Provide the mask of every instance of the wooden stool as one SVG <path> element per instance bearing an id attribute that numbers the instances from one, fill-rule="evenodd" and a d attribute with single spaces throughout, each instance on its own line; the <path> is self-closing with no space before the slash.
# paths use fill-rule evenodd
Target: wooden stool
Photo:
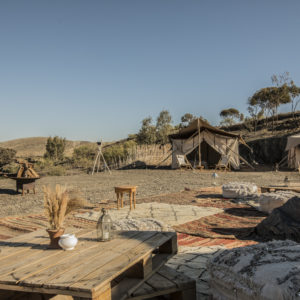
<path id="1" fill-rule="evenodd" d="M 130 201 L 130 211 L 132 208 L 132 199 L 134 204 L 134 210 L 136 206 L 136 192 L 137 186 L 117 186 L 119 187 L 115 187 L 115 192 L 117 196 L 117 207 L 119 210 L 119 204 L 121 201 L 121 208 L 123 208 L 123 195 L 124 193 L 128 193 Z"/>

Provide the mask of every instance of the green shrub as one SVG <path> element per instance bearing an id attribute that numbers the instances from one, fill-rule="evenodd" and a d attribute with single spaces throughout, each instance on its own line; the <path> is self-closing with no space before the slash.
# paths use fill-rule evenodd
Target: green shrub
<path id="1" fill-rule="evenodd" d="M 64 159 L 64 153 L 66 145 L 66 140 L 67 139 L 56 136 L 54 138 L 50 137 L 48 138 L 46 146 L 46 151 L 44 155 L 45 158 L 50 159 L 56 161 L 60 161 Z"/>
<path id="2" fill-rule="evenodd" d="M 7 173 L 17 173 L 18 169 L 19 169 L 20 165 L 14 162 L 12 162 L 10 163 L 5 165 L 1 168 L 2 172 Z"/>
<path id="3" fill-rule="evenodd" d="M 74 161 L 84 159 L 90 160 L 94 160 L 97 150 L 97 146 L 95 145 L 83 145 L 74 149 L 72 157 Z"/>
<path id="4" fill-rule="evenodd" d="M 3 165 L 10 164 L 15 159 L 16 151 L 12 149 L 4 148 L 0 147 L 0 167 L 5 166 Z"/>
<path id="5" fill-rule="evenodd" d="M 108 165 L 109 165 L 120 159 L 123 160 L 127 159 L 132 152 L 133 148 L 136 146 L 136 142 L 134 140 L 130 140 L 123 143 L 116 144 L 108 147 L 105 150 L 103 154 L 106 161 Z"/>
<path id="6" fill-rule="evenodd" d="M 94 145 L 83 145 L 78 147 L 74 149 L 72 157 L 72 166 L 74 167 L 88 169 L 93 167 L 93 165 L 95 158 L 97 150 L 97 146 L 93 144 Z"/>

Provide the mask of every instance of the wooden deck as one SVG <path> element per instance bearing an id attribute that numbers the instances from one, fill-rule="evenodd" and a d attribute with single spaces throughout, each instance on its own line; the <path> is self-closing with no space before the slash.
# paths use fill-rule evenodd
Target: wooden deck
<path id="1" fill-rule="evenodd" d="M 138 288 L 162 266 L 172 256 L 177 253 L 177 240 L 176 233 L 170 232 L 140 232 L 134 231 L 124 232 L 110 242 L 96 242 L 96 232 L 88 229 L 73 229 L 65 231 L 75 233 L 79 241 L 74 251 L 64 251 L 60 249 L 48 249 L 49 238 L 46 231 L 41 230 L 18 236 L 12 239 L 0 242 L 0 291 L 13 291 L 53 295 L 59 294 L 90 299 L 104 300 L 116 299 L 120 300 L 125 299 Z"/>

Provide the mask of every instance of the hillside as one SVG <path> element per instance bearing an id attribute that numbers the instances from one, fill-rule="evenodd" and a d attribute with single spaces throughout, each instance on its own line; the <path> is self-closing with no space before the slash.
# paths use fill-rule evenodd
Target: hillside
<path id="1" fill-rule="evenodd" d="M 266 118 L 258 121 L 256 131 L 254 131 L 254 124 L 247 122 L 241 123 L 226 127 L 221 127 L 223 130 L 238 134 L 242 136 L 249 146 L 253 149 L 253 153 L 249 153 L 249 150 L 242 146 L 241 145 L 240 151 L 241 155 L 249 161 L 253 163 L 255 161 L 262 164 L 273 164 L 280 162 L 286 154 L 285 149 L 288 136 L 295 134 L 300 133 L 300 111 L 297 111 L 294 116 L 290 113 L 278 114 L 275 119 L 274 123 L 274 127 L 273 131 L 271 126 L 272 120 L 271 118 Z"/>
<path id="2" fill-rule="evenodd" d="M 300 132 L 300 111 L 296 111 L 293 118 L 292 113 L 285 113 L 279 114 L 275 117 L 274 124 L 274 128 L 273 132 L 271 124 L 272 122 L 272 118 L 268 118 L 262 119 L 258 121 L 257 126 L 256 133 L 254 130 L 254 123 L 248 122 L 239 123 L 234 125 L 225 127 L 221 127 L 221 129 L 242 135 L 245 140 L 249 142 L 250 141 L 255 140 L 259 138 L 264 138 L 277 137 L 282 136 L 289 135 Z M 266 124 L 270 124 L 267 127 Z"/>
<path id="3" fill-rule="evenodd" d="M 0 142 L 0 147 L 9 148 L 13 149 L 17 151 L 17 157 L 21 158 L 36 157 L 42 157 L 45 152 L 45 148 L 47 141 L 48 137 L 28 137 L 30 138 L 25 138 L 10 140 L 11 141 Z M 84 144 L 95 144 L 87 141 L 71 141 L 67 140 L 66 146 L 66 150 L 65 152 L 66 156 L 71 156 L 73 152 L 74 148 Z"/>

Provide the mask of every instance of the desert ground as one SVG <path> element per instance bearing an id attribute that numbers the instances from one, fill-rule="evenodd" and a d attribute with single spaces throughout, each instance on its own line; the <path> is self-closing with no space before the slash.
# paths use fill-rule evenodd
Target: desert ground
<path id="1" fill-rule="evenodd" d="M 120 185 L 134 185 L 138 186 L 137 193 L 137 200 L 142 202 L 142 198 L 151 196 L 178 192 L 187 189 L 196 190 L 200 188 L 212 186 L 212 171 L 169 170 L 150 169 L 146 170 L 124 170 L 112 171 L 112 173 L 104 172 L 92 175 L 82 174 L 63 176 L 44 177 L 36 182 L 36 194 L 31 193 L 23 195 L 15 193 L 15 181 L 11 179 L 0 179 L 0 217 L 22 215 L 43 212 L 43 199 L 42 186 L 60 184 L 65 185 L 70 188 L 78 189 L 91 205 L 108 202 L 116 202 L 116 197 L 114 191 L 114 187 Z M 218 172 L 218 185 L 230 182 L 249 182 L 256 183 L 258 186 L 282 184 L 286 176 L 292 181 L 300 181 L 300 176 L 298 172 L 233 172 Z"/>

